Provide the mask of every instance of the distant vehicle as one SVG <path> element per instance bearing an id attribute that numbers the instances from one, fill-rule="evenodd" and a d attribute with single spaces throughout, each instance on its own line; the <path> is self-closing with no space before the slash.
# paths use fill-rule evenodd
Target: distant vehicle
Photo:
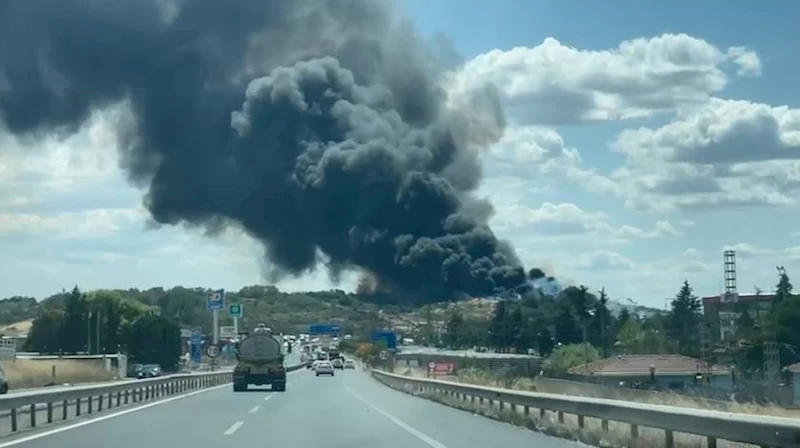
<path id="1" fill-rule="evenodd" d="M 284 392 L 286 388 L 286 372 L 284 364 L 284 356 L 282 352 L 282 342 L 263 324 L 259 324 L 252 332 L 236 344 L 237 363 L 233 372 L 233 392 L 247 391 L 249 384 L 262 385 L 271 385 L 272 390 Z"/>
<path id="2" fill-rule="evenodd" d="M 344 363 L 342 359 L 338 358 L 332 360 L 332 364 L 334 368 L 334 369 L 338 369 L 343 370 L 344 368 Z"/>
<path id="3" fill-rule="evenodd" d="M 141 379 L 146 378 L 153 378 L 162 376 L 162 371 L 160 366 L 156 364 L 144 364 L 141 368 L 137 373 L 137 377 Z"/>
<path id="4" fill-rule="evenodd" d="M 333 364 L 329 361 L 319 361 L 315 369 L 315 374 L 317 377 L 321 375 L 327 375 L 334 376 L 334 368 Z"/>
<path id="5" fill-rule="evenodd" d="M 127 377 L 135 378 L 139 377 L 139 373 L 140 373 L 144 366 L 144 364 L 138 363 L 134 363 L 128 365 Z"/>
<path id="6" fill-rule="evenodd" d="M 355 369 L 355 364 L 353 360 L 346 360 L 344 364 L 344 369 Z"/>

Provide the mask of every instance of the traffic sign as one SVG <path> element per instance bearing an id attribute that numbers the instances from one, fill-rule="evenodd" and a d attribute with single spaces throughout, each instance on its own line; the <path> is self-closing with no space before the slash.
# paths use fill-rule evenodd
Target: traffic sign
<path id="1" fill-rule="evenodd" d="M 217 345 L 213 344 L 209 344 L 206 348 L 206 355 L 210 357 L 211 358 L 215 358 L 219 356 L 220 352 L 220 347 Z"/>
<path id="2" fill-rule="evenodd" d="M 436 365 L 436 363 L 434 362 L 430 362 L 429 365 L 428 365 L 431 370 L 435 369 Z"/>
<path id="3" fill-rule="evenodd" d="M 191 357 L 193 362 L 197 364 L 201 363 L 202 357 L 202 327 L 196 327 L 191 330 L 191 342 L 192 348 Z"/>
<path id="4" fill-rule="evenodd" d="M 240 304 L 231 304 L 228 309 L 229 310 L 229 314 L 230 316 L 235 318 L 239 318 L 243 317 L 243 306 Z"/>
<path id="5" fill-rule="evenodd" d="M 341 330 L 341 326 L 337 325 L 315 324 L 317 325 L 309 325 L 308 333 L 312 335 L 333 334 L 339 334 Z"/>
<path id="6" fill-rule="evenodd" d="M 371 341 L 384 341 L 388 349 L 392 350 L 396 349 L 397 345 L 397 337 L 395 332 L 384 330 L 374 330 L 371 335 Z"/>
<path id="7" fill-rule="evenodd" d="M 224 289 L 222 290 L 213 291 L 208 295 L 206 304 L 208 310 L 213 311 L 219 311 L 225 309 L 225 293 Z"/>
<path id="8" fill-rule="evenodd" d="M 389 352 L 386 350 L 382 350 L 379 355 L 379 356 L 381 360 L 385 360 L 389 359 Z"/>

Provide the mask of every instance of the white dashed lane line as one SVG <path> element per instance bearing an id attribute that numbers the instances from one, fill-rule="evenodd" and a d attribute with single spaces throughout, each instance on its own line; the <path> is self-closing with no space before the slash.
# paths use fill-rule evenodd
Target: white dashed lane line
<path id="1" fill-rule="evenodd" d="M 261 407 L 261 405 L 256 405 L 248 412 L 252 413 L 256 413 Z"/>
<path id="2" fill-rule="evenodd" d="M 242 421 L 238 421 L 231 425 L 224 433 L 224 435 L 231 435 L 237 431 L 244 423 Z"/>

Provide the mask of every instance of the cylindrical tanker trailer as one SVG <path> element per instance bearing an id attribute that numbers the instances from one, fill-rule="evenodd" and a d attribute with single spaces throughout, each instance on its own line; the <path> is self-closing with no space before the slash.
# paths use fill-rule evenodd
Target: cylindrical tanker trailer
<path id="1" fill-rule="evenodd" d="M 248 334 L 236 344 L 237 363 L 233 372 L 233 392 L 247 391 L 249 384 L 260 385 L 271 385 L 272 390 L 279 391 L 286 391 L 286 372 L 284 364 L 283 343 L 263 324 L 259 324 L 253 331 Z"/>

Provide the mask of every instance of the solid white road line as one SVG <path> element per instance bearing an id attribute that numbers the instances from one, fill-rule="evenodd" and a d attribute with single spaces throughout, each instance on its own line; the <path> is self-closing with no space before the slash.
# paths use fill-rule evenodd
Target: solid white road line
<path id="1" fill-rule="evenodd" d="M 154 402 L 102 416 L 49 430 L 3 443 L 0 443 L 0 448 L 4 448 L 13 446 L 73 429 L 85 426 L 102 421 L 107 420 L 167 403 L 226 387 L 230 387 L 229 383 L 191 392 L 183 395 L 167 398 Z"/>
<path id="2" fill-rule="evenodd" d="M 237 430 L 245 423 L 241 421 L 237 421 L 228 428 L 224 433 L 224 435 L 231 435 L 237 431 Z"/>
<path id="3" fill-rule="evenodd" d="M 344 384 L 345 389 L 356 398 L 365 404 L 391 421 L 396 425 L 433 448 L 448 448 L 447 446 L 407 424 L 401 420 L 378 407 L 364 398 L 354 391 L 346 384 Z"/>
<path id="4" fill-rule="evenodd" d="M 248 412 L 252 413 L 256 413 L 261 407 L 260 405 L 256 405 Z"/>

